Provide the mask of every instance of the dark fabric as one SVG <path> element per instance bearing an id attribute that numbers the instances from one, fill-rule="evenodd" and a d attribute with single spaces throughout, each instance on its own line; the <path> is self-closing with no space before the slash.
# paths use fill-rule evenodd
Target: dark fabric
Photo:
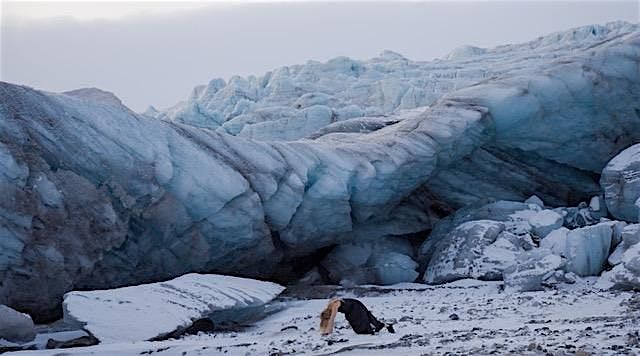
<path id="1" fill-rule="evenodd" d="M 377 320 L 367 308 L 359 301 L 355 299 L 344 298 L 338 310 L 338 312 L 344 313 L 346 318 L 350 325 L 357 334 L 373 334 L 383 328 L 385 324 Z"/>

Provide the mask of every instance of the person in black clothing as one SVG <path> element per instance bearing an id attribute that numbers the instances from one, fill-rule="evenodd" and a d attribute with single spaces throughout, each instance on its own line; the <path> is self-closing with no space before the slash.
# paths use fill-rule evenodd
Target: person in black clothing
<path id="1" fill-rule="evenodd" d="M 333 330 L 335 315 L 339 312 L 343 313 L 353 330 L 358 334 L 374 334 L 386 326 L 388 331 L 392 333 L 395 332 L 391 324 L 385 324 L 376 319 L 363 303 L 355 299 L 347 298 L 342 299 L 332 299 L 325 310 L 321 314 L 321 321 L 320 330 L 323 335 L 330 334 Z"/>

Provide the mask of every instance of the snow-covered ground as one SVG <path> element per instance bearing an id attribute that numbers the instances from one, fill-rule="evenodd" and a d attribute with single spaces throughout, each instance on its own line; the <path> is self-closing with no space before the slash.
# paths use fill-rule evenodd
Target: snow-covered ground
<path id="1" fill-rule="evenodd" d="M 334 334 L 323 338 L 318 331 L 319 314 L 327 302 L 327 298 L 303 300 L 292 296 L 296 292 L 286 292 L 281 301 L 288 303 L 286 308 L 250 326 L 228 331 L 187 336 L 182 339 L 154 342 L 118 343 L 64 350 L 63 355 L 269 355 L 307 354 L 314 355 L 339 354 L 360 355 L 383 354 L 411 355 L 430 354 L 512 354 L 533 355 L 549 353 L 554 354 L 601 354 L 621 355 L 640 354 L 638 330 L 640 326 L 640 294 L 631 292 L 599 292 L 592 287 L 593 279 L 585 279 L 574 285 L 561 285 L 558 289 L 538 292 L 515 293 L 503 292 L 502 282 L 484 282 L 472 280 L 463 280 L 439 286 L 430 286 L 419 284 L 406 284 L 384 287 L 358 287 L 349 289 L 320 287 L 304 289 L 306 296 L 357 296 L 382 320 L 395 323 L 396 334 L 391 334 L 384 330 L 377 335 L 355 335 L 342 315 L 338 315 Z M 13 355 L 61 355 L 61 350 L 21 351 Z"/>

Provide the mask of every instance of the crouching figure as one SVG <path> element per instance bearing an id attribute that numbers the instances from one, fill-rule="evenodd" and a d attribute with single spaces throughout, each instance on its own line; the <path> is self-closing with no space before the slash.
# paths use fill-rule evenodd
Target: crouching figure
<path id="1" fill-rule="evenodd" d="M 379 331 L 386 326 L 387 330 L 391 333 L 395 332 L 392 325 L 383 323 L 376 319 L 371 312 L 367 309 L 363 303 L 355 299 L 346 298 L 342 299 L 334 298 L 329 301 L 327 306 L 321 314 L 320 330 L 322 335 L 326 335 L 332 333 L 334 327 L 334 323 L 337 312 L 342 312 L 356 334 L 373 334 Z"/>

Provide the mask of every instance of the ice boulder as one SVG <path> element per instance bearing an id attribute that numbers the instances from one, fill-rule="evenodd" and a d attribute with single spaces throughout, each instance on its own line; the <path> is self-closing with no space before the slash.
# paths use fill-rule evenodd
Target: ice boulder
<path id="1" fill-rule="evenodd" d="M 461 279 L 470 278 L 488 280 L 500 280 L 504 269 L 516 263 L 517 257 L 532 245 L 527 235 L 519 236 L 507 231 L 504 223 L 490 220 L 478 220 L 464 223 L 459 226 L 450 233 L 437 245 L 425 272 L 424 279 L 427 283 L 441 284 Z"/>
<path id="2" fill-rule="evenodd" d="M 638 222 L 638 215 L 640 211 L 638 198 L 640 198 L 640 144 L 636 144 L 622 151 L 610 161 L 605 167 L 602 172 L 600 183 L 604 191 L 606 205 L 611 215 L 619 219 L 631 222 Z"/>
<path id="3" fill-rule="evenodd" d="M 608 261 L 613 266 L 617 265 L 621 263 L 625 252 L 632 246 L 639 242 L 640 242 L 640 224 L 633 224 L 629 225 L 623 226 L 620 233 L 620 240 L 615 249 L 613 253 L 609 256 Z"/>
<path id="4" fill-rule="evenodd" d="M 355 242 L 338 245 L 325 257 L 321 263 L 324 269 L 328 271 L 330 282 L 344 284 L 375 284 L 386 285 L 404 282 L 414 282 L 418 275 L 417 269 L 418 265 L 413 258 L 413 249 L 407 240 L 395 237 L 386 237 L 371 241 L 365 241 Z"/>
<path id="5" fill-rule="evenodd" d="M 438 244 L 453 230 L 464 223 L 475 220 L 488 220 L 506 222 L 510 223 L 504 227 L 513 231 L 517 230 L 529 230 L 530 226 L 526 222 L 526 226 L 522 226 L 520 218 L 513 215 L 519 212 L 534 209 L 535 212 L 541 209 L 535 204 L 526 204 L 521 202 L 501 200 L 489 202 L 486 200 L 459 209 L 447 217 L 441 220 L 436 224 L 428 237 L 420 247 L 418 251 L 418 259 L 425 268 L 428 264 Z"/>
<path id="6" fill-rule="evenodd" d="M 607 217 L 608 213 L 606 206 L 606 202 L 603 194 L 598 196 L 593 196 L 590 201 L 589 206 L 589 207 L 592 211 L 597 212 L 603 217 Z"/>
<path id="7" fill-rule="evenodd" d="M 517 212 L 512 215 L 513 221 L 522 220 L 529 224 L 531 232 L 533 232 L 537 237 L 542 238 L 546 236 L 552 231 L 563 226 L 564 219 L 562 215 L 555 211 L 547 209 L 541 210 L 531 209 L 529 210 L 524 210 Z"/>
<path id="8" fill-rule="evenodd" d="M 406 282 L 414 282 L 418 275 L 417 269 L 418 265 L 412 258 L 405 254 L 394 252 L 386 252 L 388 253 L 374 255 L 372 262 L 376 277 L 377 284 L 388 285 Z"/>
<path id="9" fill-rule="evenodd" d="M 373 278 L 371 271 L 366 265 L 372 253 L 372 248 L 371 244 L 353 244 L 342 244 L 337 246 L 325 257 L 321 263 L 324 268 L 328 271 L 329 279 L 333 282 L 342 282 L 346 280 L 356 284 L 361 284 L 370 283 Z"/>
<path id="10" fill-rule="evenodd" d="M 543 238 L 549 234 L 552 231 L 562 226 L 564 220 L 562 216 L 556 212 L 547 209 L 539 212 L 532 217 L 529 221 L 532 227 L 534 232 L 538 237 Z"/>
<path id="11" fill-rule="evenodd" d="M 237 310 L 239 313 L 247 308 L 260 306 L 270 301 L 285 289 L 276 283 L 219 275 L 188 274 L 168 281 L 114 289 L 81 292 L 76 291 L 65 294 L 63 304 L 65 321 L 71 324 L 80 325 L 103 343 L 151 340 L 162 337 L 187 328 L 196 320 L 206 318 L 216 312 Z"/>
<path id="12" fill-rule="evenodd" d="M 572 229 L 597 224 L 602 217 L 606 216 L 606 208 L 603 216 L 601 210 L 594 210 L 591 205 L 587 205 L 585 202 L 581 202 L 577 207 L 561 207 L 553 209 L 556 212 L 562 215 L 564 219 L 563 226 Z"/>
<path id="13" fill-rule="evenodd" d="M 611 270 L 603 273 L 596 284 L 596 287 L 602 289 L 640 290 L 640 243 L 636 243 L 626 250 L 623 254 L 619 263 Z"/>
<path id="14" fill-rule="evenodd" d="M 571 230 L 564 227 L 554 230 L 547 235 L 544 239 L 540 241 L 540 247 L 549 249 L 555 254 L 559 256 L 565 257 L 566 251 L 567 236 Z"/>
<path id="15" fill-rule="evenodd" d="M 566 271 L 575 273 L 579 276 L 595 276 L 601 273 L 607 260 L 612 243 L 616 222 L 604 222 L 599 224 L 571 230 L 564 228 L 559 229 L 552 232 L 540 242 L 540 247 L 548 249 L 558 256 L 566 258 Z"/>
<path id="16" fill-rule="evenodd" d="M 517 263 L 507 268 L 503 273 L 503 277 L 506 289 L 512 291 L 534 291 L 543 290 L 547 280 L 551 280 L 555 281 L 557 278 L 557 271 L 561 269 L 564 265 L 563 257 L 553 254 L 549 249 L 543 248 L 537 248 L 531 250 L 520 256 Z"/>
<path id="17" fill-rule="evenodd" d="M 0 338 L 13 343 L 24 343 L 32 341 L 36 337 L 36 332 L 34 324 L 30 316 L 26 314 L 17 311 L 4 305 L 0 305 Z"/>
<path id="18" fill-rule="evenodd" d="M 527 204 L 533 204 L 537 205 L 541 208 L 544 208 L 544 204 L 542 200 L 537 196 L 536 195 L 532 195 L 532 196 L 525 200 L 524 203 Z"/>
<path id="19" fill-rule="evenodd" d="M 540 207 L 540 208 L 544 208 L 544 202 L 536 195 L 532 195 L 523 202 L 526 204 L 534 204 Z"/>

